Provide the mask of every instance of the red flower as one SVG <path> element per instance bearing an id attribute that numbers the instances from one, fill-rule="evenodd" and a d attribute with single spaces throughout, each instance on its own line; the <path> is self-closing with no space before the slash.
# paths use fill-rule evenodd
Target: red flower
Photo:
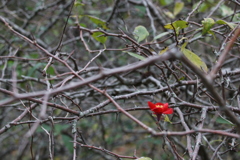
<path id="1" fill-rule="evenodd" d="M 168 103 L 157 103 L 155 104 L 149 101 L 148 104 L 150 108 L 157 116 L 158 121 L 159 121 L 162 114 L 171 114 L 173 113 L 173 109 L 171 108 L 169 108 Z"/>

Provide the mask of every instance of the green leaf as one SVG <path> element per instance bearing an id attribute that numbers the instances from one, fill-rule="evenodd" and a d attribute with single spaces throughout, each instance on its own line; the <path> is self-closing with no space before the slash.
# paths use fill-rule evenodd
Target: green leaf
<path id="1" fill-rule="evenodd" d="M 225 5 L 222 5 L 220 6 L 221 14 L 223 17 L 228 16 L 234 13 L 234 11 L 232 9 Z"/>
<path id="2" fill-rule="evenodd" d="M 54 134 L 56 135 L 60 135 L 62 132 L 63 131 L 71 127 L 69 126 L 71 125 L 65 124 L 55 124 L 54 127 Z"/>
<path id="3" fill-rule="evenodd" d="M 164 14 L 168 17 L 172 19 L 176 18 L 175 17 L 173 13 L 167 10 L 168 11 L 164 11 Z"/>
<path id="4" fill-rule="evenodd" d="M 235 13 L 233 18 L 232 21 L 235 22 L 239 22 L 240 17 L 240 13 Z"/>
<path id="5" fill-rule="evenodd" d="M 185 48 L 187 44 L 187 42 L 186 42 L 181 46 L 181 50 L 184 55 L 195 65 L 199 68 L 207 72 L 208 70 L 208 69 L 204 61 L 202 61 L 202 59 L 197 55 L 191 51 Z"/>
<path id="6" fill-rule="evenodd" d="M 35 59 L 39 58 L 39 54 L 38 53 L 32 53 L 32 54 L 30 54 L 29 56 L 26 56 L 26 58 L 29 58 L 29 57 Z M 25 57 L 25 56 L 24 57 Z"/>
<path id="7" fill-rule="evenodd" d="M 212 27 L 215 23 L 215 21 L 211 18 L 204 18 L 204 20 L 202 22 L 203 28 L 202 33 L 203 35 L 208 33 L 212 34 L 213 33 L 209 32 Z"/>
<path id="8" fill-rule="evenodd" d="M 132 52 L 127 52 L 130 56 L 134 57 L 140 60 L 145 60 L 146 58 L 142 56 Z"/>
<path id="9" fill-rule="evenodd" d="M 221 139 L 217 139 L 216 140 L 212 140 L 208 143 L 212 144 L 217 143 L 224 141 Z"/>
<path id="10" fill-rule="evenodd" d="M 86 27 L 88 26 L 84 23 L 83 23 L 78 24 L 82 27 Z"/>
<path id="11" fill-rule="evenodd" d="M 174 16 L 175 16 L 180 13 L 184 6 L 184 3 L 182 2 L 176 2 L 174 8 L 173 12 Z"/>
<path id="12" fill-rule="evenodd" d="M 74 5 L 75 7 L 80 6 L 84 6 L 84 3 L 83 3 L 76 1 L 75 0 Z"/>
<path id="13" fill-rule="evenodd" d="M 227 22 L 223 20 L 218 20 L 217 19 L 216 24 L 224 24 L 228 25 L 231 29 L 234 29 L 237 25 L 233 23 Z"/>
<path id="14" fill-rule="evenodd" d="M 46 132 L 42 129 L 42 127 L 46 130 L 49 131 L 51 130 L 51 127 L 49 125 L 43 124 L 37 128 L 36 132 L 40 133 L 40 132 Z M 43 126 L 41 127 L 41 126 Z"/>
<path id="15" fill-rule="evenodd" d="M 107 38 L 108 37 L 105 37 L 103 33 L 99 31 L 100 32 L 94 32 L 92 35 L 93 38 L 103 44 L 106 42 Z"/>
<path id="16" fill-rule="evenodd" d="M 73 152 L 73 145 L 72 138 L 69 137 L 69 136 L 63 134 L 61 135 L 62 139 L 62 140 L 64 144 L 64 145 L 68 150 L 69 152 Z"/>
<path id="17" fill-rule="evenodd" d="M 203 2 L 197 10 L 199 12 L 206 12 L 206 11 L 211 9 L 211 7 L 215 6 L 213 5 L 215 4 L 208 1 L 204 1 L 206 2 Z M 199 2 L 197 0 L 195 4 L 194 2 L 194 6 L 193 4 L 192 9 L 196 8 Z"/>
<path id="18" fill-rule="evenodd" d="M 188 25 L 188 22 L 181 20 L 177 20 L 179 21 L 175 21 L 171 23 L 166 24 L 164 27 L 164 28 L 169 29 L 175 29 L 175 30 L 179 28 L 179 29 L 183 29 L 188 27 L 189 23 Z"/>
<path id="19" fill-rule="evenodd" d="M 135 160 L 153 160 L 151 158 L 147 157 L 141 157 L 137 159 Z"/>
<path id="20" fill-rule="evenodd" d="M 185 77 L 183 76 L 178 79 L 181 81 L 185 80 Z"/>
<path id="21" fill-rule="evenodd" d="M 234 126 L 234 124 L 230 121 L 226 119 L 221 116 L 216 119 L 216 123 L 225 124 L 231 125 Z"/>
<path id="22" fill-rule="evenodd" d="M 164 32 L 162 33 L 161 33 L 158 35 L 154 37 L 154 40 L 161 38 L 166 35 L 170 34 L 170 32 Z"/>
<path id="23" fill-rule="evenodd" d="M 173 3 L 173 0 L 159 0 L 159 4 L 160 2 L 161 6 L 165 6 L 170 4 Z"/>
<path id="24" fill-rule="evenodd" d="M 166 24 L 164 27 L 164 28 L 168 29 L 172 29 L 173 30 L 174 29 L 175 30 L 177 35 L 178 35 L 180 30 L 188 27 L 189 23 L 185 21 L 181 20 L 177 20 L 179 21 L 175 21 L 171 23 Z"/>
<path id="25" fill-rule="evenodd" d="M 52 75 L 56 75 L 55 72 L 54 68 L 51 66 L 47 69 L 47 74 Z"/>
<path id="26" fill-rule="evenodd" d="M 145 6 L 134 6 L 134 9 L 132 10 L 136 11 L 135 15 L 136 13 L 139 17 L 144 18 L 146 14 L 146 10 Z"/>
<path id="27" fill-rule="evenodd" d="M 164 116 L 164 121 L 167 122 L 168 122 L 172 124 L 172 123 L 167 115 Z"/>
<path id="28" fill-rule="evenodd" d="M 33 68 L 28 69 L 28 72 L 27 76 L 33 76 L 37 73 L 36 70 L 40 68 L 45 64 L 43 63 L 37 63 L 37 64 L 32 67 Z"/>
<path id="29" fill-rule="evenodd" d="M 137 41 L 138 43 L 143 40 L 147 38 L 149 36 L 149 32 L 147 30 L 144 26 L 137 26 L 134 30 L 133 32 L 134 36 L 134 37 Z"/>
<path id="30" fill-rule="evenodd" d="M 160 55 L 161 55 L 167 51 L 168 49 L 168 47 L 165 48 L 158 53 Z"/>
<path id="31" fill-rule="evenodd" d="M 87 17 L 88 18 L 94 23 L 98 26 L 102 28 L 108 30 L 106 29 L 110 29 L 107 27 L 107 22 L 96 17 L 88 15 L 81 15 L 78 17 L 82 18 L 80 17 Z"/>

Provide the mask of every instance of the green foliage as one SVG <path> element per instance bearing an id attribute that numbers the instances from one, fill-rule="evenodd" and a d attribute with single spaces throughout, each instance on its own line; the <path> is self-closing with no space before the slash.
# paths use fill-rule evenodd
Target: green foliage
<path id="1" fill-rule="evenodd" d="M 49 66 L 47 70 L 47 74 L 55 76 L 53 75 L 57 75 L 55 73 L 54 67 L 53 66 Z"/>
<path id="2" fill-rule="evenodd" d="M 158 54 L 160 55 L 164 53 L 168 50 L 168 47 L 165 47 L 165 48 L 161 50 Z"/>
<path id="3" fill-rule="evenodd" d="M 200 6 L 197 11 L 200 12 L 205 12 L 209 10 L 215 6 L 217 2 L 218 1 L 210 0 L 205 0 Z M 198 6 L 199 1 L 196 1 L 196 4 L 195 2 L 192 8 L 196 8 L 197 4 Z"/>
<path id="4" fill-rule="evenodd" d="M 49 125 L 43 124 L 41 125 L 45 130 L 50 131 L 51 129 L 51 127 Z M 42 133 L 40 132 L 44 132 L 44 130 L 40 127 L 38 127 L 36 131 L 37 132 Z"/>
<path id="5" fill-rule="evenodd" d="M 170 34 L 170 32 L 165 32 L 161 33 L 153 38 L 155 39 L 153 40 L 159 39 L 165 36 L 166 35 Z"/>
<path id="6" fill-rule="evenodd" d="M 38 72 L 36 72 L 38 69 L 41 70 L 48 64 L 44 63 L 39 63 L 35 65 L 31 68 L 30 67 L 27 73 L 27 76 L 33 77 L 37 75 L 35 74 Z M 47 74 L 51 75 L 55 75 L 55 71 L 53 66 L 50 66 L 48 67 L 46 73 L 47 71 Z"/>
<path id="7" fill-rule="evenodd" d="M 133 32 L 134 37 L 137 41 L 138 43 L 145 39 L 149 36 L 149 32 L 147 30 L 144 26 L 139 26 L 135 27 L 135 28 Z"/>
<path id="8" fill-rule="evenodd" d="M 146 59 L 146 58 L 142 56 L 132 52 L 127 52 L 130 56 L 134 57 L 140 60 L 142 60 Z"/>
<path id="9" fill-rule="evenodd" d="M 36 72 L 36 70 L 40 68 L 45 64 L 41 63 L 39 63 L 34 66 L 32 67 L 34 68 L 30 68 L 28 72 L 28 75 L 26 76 L 33 76 Z"/>
<path id="10" fill-rule="evenodd" d="M 73 144 L 72 140 L 73 142 L 72 138 L 66 135 L 62 135 L 62 139 L 65 147 L 66 147 L 71 154 L 73 151 Z"/>
<path id="11" fill-rule="evenodd" d="M 224 119 L 221 115 L 219 118 L 218 116 L 215 122 L 221 124 L 225 124 L 233 126 L 235 126 L 233 123 L 225 118 Z"/>
<path id="12" fill-rule="evenodd" d="M 195 65 L 200 69 L 201 69 L 207 72 L 208 70 L 208 69 L 204 61 L 202 61 L 202 59 L 197 55 L 191 51 L 185 48 L 187 44 L 187 42 L 185 43 L 181 46 L 181 52 Z"/>
<path id="13" fill-rule="evenodd" d="M 136 11 L 136 14 L 140 17 L 144 17 L 146 14 L 146 8 L 143 6 L 136 6 L 134 7 Z"/>
<path id="14" fill-rule="evenodd" d="M 172 19 L 176 18 L 175 17 L 172 12 L 171 12 L 167 10 L 168 11 L 164 11 L 164 13 L 168 18 Z"/>
<path id="15" fill-rule="evenodd" d="M 165 6 L 170 4 L 173 3 L 173 0 L 159 0 L 160 5 Z"/>
<path id="16" fill-rule="evenodd" d="M 56 136 L 61 135 L 63 131 L 70 127 L 70 125 L 68 124 L 55 124 L 54 127 L 54 135 Z M 49 132 L 51 131 L 51 126 L 44 124 L 40 125 L 46 130 Z M 37 132 L 41 133 L 42 132 L 46 132 L 40 127 L 38 127 L 36 131 Z"/>
<path id="17" fill-rule="evenodd" d="M 180 30 L 188 27 L 189 25 L 189 23 L 185 21 L 181 20 L 177 20 L 179 21 L 175 21 L 171 23 L 166 24 L 164 27 L 164 28 L 169 29 L 175 30 L 178 36 Z"/>
<path id="18" fill-rule="evenodd" d="M 215 21 L 211 18 L 204 18 L 204 20 L 202 22 L 203 28 L 202 33 L 203 35 L 208 33 L 211 34 L 215 34 L 211 31 L 210 30 L 213 26 L 215 23 Z"/>
<path id="19" fill-rule="evenodd" d="M 238 22 L 240 19 L 240 13 L 237 13 L 233 15 L 233 22 Z"/>
<path id="20" fill-rule="evenodd" d="M 109 28 L 108 29 L 106 21 L 103 20 L 99 18 L 93 16 L 87 15 L 79 15 L 79 18 L 84 17 L 86 17 L 95 24 L 99 27 L 101 27 L 103 29 L 108 30 Z"/>
<path id="21" fill-rule="evenodd" d="M 137 143 L 138 147 L 140 144 L 144 144 L 143 145 L 149 142 L 156 145 L 161 145 L 163 143 L 162 139 L 156 138 L 150 136 L 146 136 L 145 138 L 138 141 Z"/>
<path id="22" fill-rule="evenodd" d="M 233 14 L 234 12 L 232 9 L 225 5 L 221 5 L 220 8 L 221 12 L 219 13 L 221 13 L 223 17 L 228 16 Z"/>
<path id="23" fill-rule="evenodd" d="M 73 150 L 73 145 L 72 138 L 67 135 L 63 134 L 63 130 L 64 131 L 69 128 L 70 128 L 70 125 L 66 124 L 55 124 L 54 127 L 54 136 L 58 136 L 60 137 L 62 142 L 63 142 L 65 146 L 68 150 L 71 153 Z M 49 132 L 51 131 L 51 126 L 44 124 L 40 126 L 44 127 L 43 128 Z M 38 127 L 36 131 L 38 133 L 45 133 L 45 131 L 40 127 Z M 59 140 L 60 142 L 60 139 Z"/>
<path id="24" fill-rule="evenodd" d="M 176 2 L 174 7 L 173 14 L 175 16 L 181 12 L 184 6 L 184 3 L 182 2 Z"/>
<path id="25" fill-rule="evenodd" d="M 103 33 L 99 31 L 100 32 L 94 32 L 92 35 L 93 38 L 99 42 L 103 44 L 105 43 L 108 37 L 104 36 L 104 34 Z"/>
<path id="26" fill-rule="evenodd" d="M 74 3 L 75 8 L 76 7 L 79 6 L 84 6 L 84 3 L 82 3 L 82 0 L 76 0 Z"/>
<path id="27" fill-rule="evenodd" d="M 7 63 L 8 66 L 11 67 L 14 65 L 14 61 L 12 60 L 8 60 Z"/>
<path id="28" fill-rule="evenodd" d="M 169 123 L 172 124 L 171 120 L 169 119 L 168 115 L 164 115 L 164 121 Z"/>
<path id="29" fill-rule="evenodd" d="M 70 128 L 71 125 L 67 124 L 55 124 L 54 127 L 54 134 L 56 135 L 60 135 L 63 133 L 61 132 L 67 129 Z"/>
<path id="30" fill-rule="evenodd" d="M 33 53 L 25 56 L 23 57 L 35 59 L 39 58 L 39 54 L 37 53 Z"/>
<path id="31" fill-rule="evenodd" d="M 187 28 L 189 24 L 188 23 L 188 22 L 181 20 L 177 20 L 179 21 L 175 21 L 171 23 L 166 24 L 164 27 L 164 28 L 169 29 L 182 29 Z"/>
<path id="32" fill-rule="evenodd" d="M 238 25 L 230 22 L 227 22 L 223 20 L 218 20 L 217 19 L 216 24 L 223 24 L 226 25 L 224 24 L 228 25 L 231 29 L 233 29 Z"/>

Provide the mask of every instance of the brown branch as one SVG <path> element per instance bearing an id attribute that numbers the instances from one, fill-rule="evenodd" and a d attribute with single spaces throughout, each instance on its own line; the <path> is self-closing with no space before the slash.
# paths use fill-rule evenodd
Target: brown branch
<path id="1" fill-rule="evenodd" d="M 218 71 L 219 71 L 223 64 L 226 59 L 226 58 L 232 47 L 235 41 L 236 41 L 240 34 L 240 29 L 239 24 L 236 28 L 234 33 L 233 32 L 231 33 L 229 34 L 232 34 L 233 33 L 233 34 L 232 38 L 230 39 L 229 44 L 228 42 L 225 48 L 218 59 L 216 64 L 213 68 L 212 70 L 209 74 L 209 76 L 213 79 L 214 79 Z"/>

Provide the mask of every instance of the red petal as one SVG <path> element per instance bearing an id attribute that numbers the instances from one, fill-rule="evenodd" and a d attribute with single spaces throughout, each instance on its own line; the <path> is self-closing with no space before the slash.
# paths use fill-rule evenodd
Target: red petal
<path id="1" fill-rule="evenodd" d="M 168 107 L 168 103 L 164 103 L 163 105 L 163 109 L 164 111 L 167 110 L 169 106 Z"/>
<path id="2" fill-rule="evenodd" d="M 163 106 L 165 104 L 163 103 L 159 103 L 161 102 L 154 104 L 157 105 Z"/>
<path id="3" fill-rule="evenodd" d="M 152 110 L 153 111 L 158 114 L 162 114 L 164 112 L 163 108 L 161 108 L 157 107 Z"/>
<path id="4" fill-rule="evenodd" d="M 168 108 L 167 110 L 162 113 L 165 114 L 172 114 L 173 113 L 173 109 L 172 108 Z"/>
<path id="5" fill-rule="evenodd" d="M 156 105 L 149 101 L 148 100 L 148 105 L 152 111 L 154 109 L 157 107 L 155 107 Z"/>

